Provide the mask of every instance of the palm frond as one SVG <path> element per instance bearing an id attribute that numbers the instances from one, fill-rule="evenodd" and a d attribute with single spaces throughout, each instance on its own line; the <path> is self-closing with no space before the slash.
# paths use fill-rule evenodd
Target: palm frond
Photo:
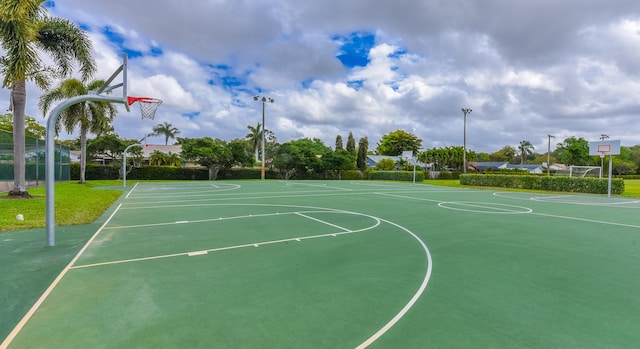
<path id="1" fill-rule="evenodd" d="M 37 42 L 38 46 L 51 55 L 55 63 L 59 66 L 60 72 L 63 76 L 67 76 L 72 72 L 75 67 L 74 63 L 78 61 L 80 72 L 84 81 L 88 80 L 92 76 L 96 70 L 95 61 L 91 55 L 92 45 L 87 35 L 83 30 L 73 23 L 65 19 L 52 17 L 54 18 L 47 18 L 41 22 L 37 35 Z"/>

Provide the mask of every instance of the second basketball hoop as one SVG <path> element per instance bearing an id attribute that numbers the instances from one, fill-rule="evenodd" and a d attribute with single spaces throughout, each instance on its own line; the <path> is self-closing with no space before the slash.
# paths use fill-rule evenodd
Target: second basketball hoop
<path id="1" fill-rule="evenodd" d="M 157 108 L 161 105 L 163 101 L 159 99 L 147 97 L 130 97 L 130 95 L 127 99 L 128 105 L 132 105 L 134 103 L 138 102 L 140 109 L 141 117 L 144 119 L 154 119 Z"/>

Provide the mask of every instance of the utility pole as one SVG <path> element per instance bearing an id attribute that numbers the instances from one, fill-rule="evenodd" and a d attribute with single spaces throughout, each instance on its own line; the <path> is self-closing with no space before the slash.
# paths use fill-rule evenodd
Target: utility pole
<path id="1" fill-rule="evenodd" d="M 469 115 L 472 111 L 472 109 L 466 108 L 462 108 L 462 111 L 464 115 L 464 123 L 463 144 L 463 173 L 467 174 L 466 173 L 467 171 L 466 156 L 466 118 L 468 113 Z"/>

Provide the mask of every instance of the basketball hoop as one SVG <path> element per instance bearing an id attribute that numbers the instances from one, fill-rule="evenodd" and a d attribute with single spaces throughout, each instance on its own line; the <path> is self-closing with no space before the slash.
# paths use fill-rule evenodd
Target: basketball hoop
<path id="1" fill-rule="evenodd" d="M 161 105 L 163 101 L 159 99 L 147 97 L 127 97 L 128 104 L 131 105 L 136 102 L 138 102 L 140 109 L 141 117 L 144 119 L 154 119 L 156 110 Z"/>

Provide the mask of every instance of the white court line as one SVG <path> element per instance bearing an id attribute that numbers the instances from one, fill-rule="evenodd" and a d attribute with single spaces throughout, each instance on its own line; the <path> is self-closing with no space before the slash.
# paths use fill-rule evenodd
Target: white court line
<path id="1" fill-rule="evenodd" d="M 325 184 L 316 184 L 300 183 L 288 182 L 287 181 L 286 186 L 303 186 L 316 187 L 320 187 L 330 189 L 334 189 L 344 191 L 351 191 L 354 189 L 344 188 L 338 187 L 328 186 Z"/>
<path id="2" fill-rule="evenodd" d="M 125 197 L 127 199 L 128 199 L 130 194 L 135 190 L 139 183 L 140 182 L 136 182 L 136 183 L 132 188 L 127 194 Z"/>
<path id="3" fill-rule="evenodd" d="M 346 232 L 350 232 L 351 230 L 322 220 L 303 214 L 299 212 L 296 212 L 295 214 L 306 218 L 312 220 L 331 226 L 342 230 Z"/>
<path id="4" fill-rule="evenodd" d="M 627 224 L 621 223 L 603 221 L 583 218 L 556 215 L 540 213 L 530 213 L 528 214 L 556 218 L 581 221 L 600 224 L 609 225 L 619 226 L 633 228 L 640 228 L 640 225 Z"/>
<path id="5" fill-rule="evenodd" d="M 380 224 L 380 220 L 376 219 L 377 223 L 374 225 L 362 229 L 351 231 L 345 231 L 337 233 L 333 233 L 295 237 L 291 238 L 250 243 L 203 250 L 170 254 L 136 258 L 121 260 L 74 266 L 70 269 L 77 269 L 101 266 L 144 261 L 184 256 L 191 256 L 195 253 L 206 254 L 204 253 L 216 252 L 249 247 L 258 247 L 262 245 L 267 245 L 294 241 L 298 241 L 310 239 L 322 238 L 332 236 L 351 234 L 366 231 L 375 228 Z M 364 216 L 375 218 L 370 216 L 366 215 Z"/>
<path id="6" fill-rule="evenodd" d="M 61 272 L 36 302 L 4 340 L 0 345 L 0 349 L 6 349 L 9 345 L 22 329 L 39 308 L 53 290 L 70 269 L 72 269 L 74 264 L 98 235 L 110 221 L 118 211 L 122 204 L 119 204 L 114 211 L 109 217 L 87 242 L 83 247 Z"/>
<path id="7" fill-rule="evenodd" d="M 189 252 L 187 255 L 190 257 L 195 256 L 204 255 L 208 254 L 208 251 L 205 250 L 203 251 Z"/>
<path id="8" fill-rule="evenodd" d="M 533 210 L 527 207 L 518 206 L 498 203 L 480 202 L 473 202 L 451 201 L 438 203 L 438 206 L 447 209 L 456 210 L 466 212 L 483 213 L 492 214 L 490 213 L 499 214 L 524 214 L 533 212 Z M 470 207 L 477 208 L 483 210 L 474 210 L 465 208 L 453 207 L 457 205 L 464 207 Z M 512 209 L 514 208 L 522 209 L 520 210 Z M 453 206 L 446 206 L 451 205 Z"/>
<path id="9" fill-rule="evenodd" d="M 358 349 L 363 349 L 369 346 L 383 335 L 397 323 L 413 306 L 425 291 L 431 276 L 433 263 L 432 262 L 432 258 L 429 250 L 425 243 L 417 236 L 412 232 L 405 228 L 388 220 L 380 219 L 382 221 L 395 226 L 403 230 L 415 238 L 421 245 L 427 257 L 428 266 L 422 283 L 414 295 L 404 307 L 386 324 L 374 334 L 355 348 Z"/>
<path id="10" fill-rule="evenodd" d="M 624 205 L 640 203 L 640 200 L 632 200 L 612 202 L 598 201 L 600 202 L 576 201 L 569 201 L 573 198 L 582 199 L 580 198 L 611 200 L 611 199 L 605 197 L 582 195 L 573 195 L 569 194 L 565 195 L 543 196 L 529 196 L 524 193 L 523 197 L 516 195 L 511 195 L 518 193 L 510 192 L 495 192 L 491 195 L 498 197 L 516 200 L 534 201 L 544 203 L 559 204 L 578 205 L 611 208 L 634 209 L 639 209 L 640 207 L 634 206 L 629 207 Z M 563 200 L 556 200 L 558 199 L 565 199 Z"/>
<path id="11" fill-rule="evenodd" d="M 399 198 L 415 200 L 433 202 L 439 203 L 443 202 L 442 200 L 438 200 L 422 198 L 418 198 L 400 195 L 391 194 L 378 192 L 376 192 L 372 194 L 374 194 L 383 196 L 387 196 Z"/>
<path id="12" fill-rule="evenodd" d="M 109 230 L 135 228 L 154 227 L 161 226 L 181 224 L 194 223 L 203 223 L 215 221 L 232 220 L 236 219 L 251 218 L 257 218 L 274 216 L 281 215 L 293 215 L 298 213 L 296 212 L 283 212 L 285 213 L 277 212 L 279 213 L 259 214 L 255 214 L 239 216 L 223 217 L 214 218 L 197 220 L 187 221 L 166 222 L 162 223 L 152 223 L 135 225 L 119 226 L 106 227 L 103 229 Z M 330 212 L 329 210 L 324 212 Z"/>

